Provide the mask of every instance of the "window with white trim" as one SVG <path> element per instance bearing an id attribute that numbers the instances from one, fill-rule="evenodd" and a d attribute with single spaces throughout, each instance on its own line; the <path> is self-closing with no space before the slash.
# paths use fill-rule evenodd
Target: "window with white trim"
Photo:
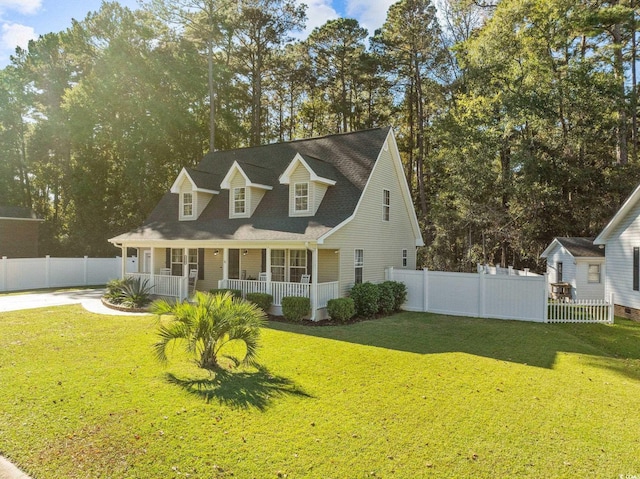
<path id="1" fill-rule="evenodd" d="M 383 221 L 389 221 L 390 219 L 390 191 L 386 189 L 383 189 Z"/>
<path id="2" fill-rule="evenodd" d="M 357 284 L 363 282 L 363 278 L 364 256 L 364 249 L 355 249 L 354 254 L 354 263 L 355 283 Z"/>
<path id="3" fill-rule="evenodd" d="M 295 183 L 294 188 L 294 212 L 307 212 L 309 209 L 309 183 L 306 182 L 302 183 Z"/>
<path id="4" fill-rule="evenodd" d="M 189 217 L 193 216 L 193 194 L 190 192 L 183 192 L 182 195 L 182 215 L 185 217 Z"/>
<path id="5" fill-rule="evenodd" d="M 246 211 L 246 187 L 237 187 L 233 189 L 233 212 L 235 215 L 244 214 Z"/>
<path id="6" fill-rule="evenodd" d="M 183 272 L 184 250 L 181 248 L 171 248 L 171 274 L 174 276 L 182 276 Z"/>
<path id="7" fill-rule="evenodd" d="M 407 267 L 408 263 L 408 250 L 406 249 L 402 249 L 402 265 L 403 267 Z"/>
<path id="8" fill-rule="evenodd" d="M 289 282 L 300 282 L 302 275 L 307 274 L 307 250 L 290 250 L 289 267 Z"/>
<path id="9" fill-rule="evenodd" d="M 588 283 L 600 283 L 601 281 L 601 273 L 600 264 L 589 264 L 588 267 Z"/>
<path id="10" fill-rule="evenodd" d="M 285 257 L 285 250 L 271 250 L 271 280 L 274 281 L 285 282 L 285 268 L 286 264 Z"/>

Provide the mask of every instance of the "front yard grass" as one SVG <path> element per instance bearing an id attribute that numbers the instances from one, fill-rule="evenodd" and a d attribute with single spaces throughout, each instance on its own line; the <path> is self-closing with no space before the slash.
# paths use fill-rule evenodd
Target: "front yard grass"
<path id="1" fill-rule="evenodd" d="M 273 323 L 264 329 L 259 359 L 263 367 L 209 377 L 178 356 L 166 368 L 155 362 L 152 345 L 156 341 L 154 317 L 101 316 L 88 313 L 78 305 L 1 314 L 0 319 L 0 452 L 36 478 L 278 478 L 569 477 L 617 478 L 621 475 L 640 475 L 640 324 L 617 319 L 615 325 L 538 324 L 408 313 L 346 326 L 318 327 Z"/>

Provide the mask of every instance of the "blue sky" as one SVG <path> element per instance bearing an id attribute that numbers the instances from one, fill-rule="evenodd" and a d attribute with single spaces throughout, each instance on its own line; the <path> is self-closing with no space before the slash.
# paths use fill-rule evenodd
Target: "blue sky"
<path id="1" fill-rule="evenodd" d="M 9 57 L 14 51 L 16 46 L 26 47 L 29 40 L 43 34 L 62 31 L 70 26 L 72 18 L 83 20 L 89 11 L 95 11 L 100 8 L 101 0 L 0 0 L 0 69 L 9 63 Z M 370 34 L 384 22 L 388 8 L 396 0 L 295 0 L 307 4 L 307 32 L 333 18 L 344 16 L 358 19 L 361 25 L 368 29 Z M 133 8 L 138 8 L 138 0 L 119 0 L 120 4 Z"/>

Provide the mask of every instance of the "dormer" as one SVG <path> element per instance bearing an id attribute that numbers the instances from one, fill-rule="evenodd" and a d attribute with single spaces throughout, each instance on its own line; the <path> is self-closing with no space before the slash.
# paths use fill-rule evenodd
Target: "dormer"
<path id="1" fill-rule="evenodd" d="M 235 161 L 220 184 L 220 188 L 229 190 L 229 218 L 250 218 L 254 212 L 267 191 L 272 190 L 272 186 L 265 185 L 259 182 L 259 179 L 265 175 L 264 168 L 246 163 L 240 164 Z"/>
<path id="2" fill-rule="evenodd" d="M 171 188 L 170 192 L 179 195 L 179 208 L 178 215 L 180 221 L 192 221 L 197 219 L 208 204 L 212 197 L 220 192 L 212 187 L 216 182 L 215 176 L 209 173 L 189 168 L 183 168 Z"/>
<path id="3" fill-rule="evenodd" d="M 289 216 L 311 216 L 315 215 L 329 186 L 335 185 L 335 171 L 332 166 L 320 160 L 297 153 L 283 174 L 279 177 L 279 182 L 289 186 Z"/>

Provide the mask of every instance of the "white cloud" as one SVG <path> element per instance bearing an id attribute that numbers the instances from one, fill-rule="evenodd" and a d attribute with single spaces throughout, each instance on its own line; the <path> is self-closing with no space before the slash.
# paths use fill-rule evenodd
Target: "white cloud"
<path id="1" fill-rule="evenodd" d="M 302 38 L 306 38 L 314 28 L 321 26 L 329 20 L 338 18 L 340 16 L 331 4 L 331 0 L 297 0 L 297 3 L 305 3 L 307 6 L 307 18 L 305 30 L 295 37 Z"/>
<path id="2" fill-rule="evenodd" d="M 15 23 L 3 23 L 0 35 L 0 45 L 3 49 L 10 50 L 14 50 L 17 45 L 25 49 L 28 45 L 29 40 L 38 38 L 35 32 L 35 30 L 31 27 Z"/>
<path id="3" fill-rule="evenodd" d="M 7 11 L 15 11 L 21 14 L 34 14 L 39 11 L 42 6 L 42 0 L 0 0 L 0 12 Z"/>
<path id="4" fill-rule="evenodd" d="M 346 0 L 346 13 L 348 17 L 357 19 L 361 25 L 369 31 L 369 35 L 373 35 L 375 30 L 381 27 L 386 19 L 387 13 L 390 6 L 398 1 L 396 0 Z"/>

